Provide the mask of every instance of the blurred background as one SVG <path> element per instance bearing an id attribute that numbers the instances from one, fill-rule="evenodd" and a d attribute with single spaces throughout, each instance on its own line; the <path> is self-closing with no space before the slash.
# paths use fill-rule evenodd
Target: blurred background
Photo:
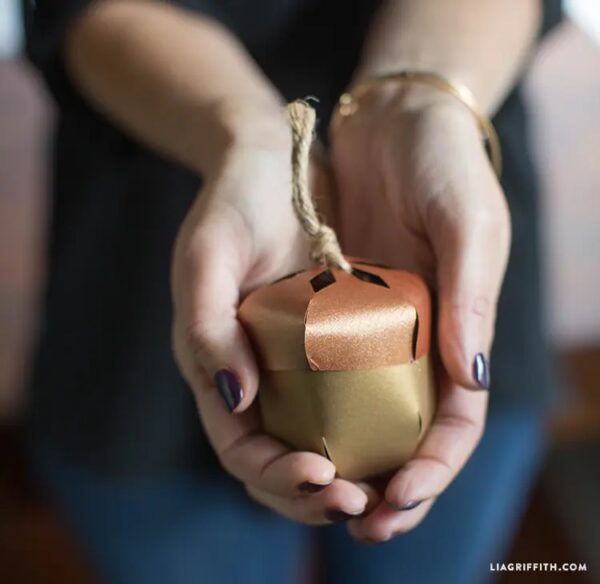
<path id="1" fill-rule="evenodd" d="M 568 17 L 543 45 L 529 71 L 527 84 L 532 112 L 536 155 L 544 186 L 545 258 L 551 333 L 568 398 L 551 421 L 552 445 L 507 562 L 587 562 L 588 571 L 560 575 L 560 581 L 600 583 L 600 336 L 600 2 L 596 0 L 572 0 L 564 4 Z M 22 55 L 22 35 L 18 0 L 0 0 L 0 582 L 82 584 L 95 582 L 76 541 L 26 475 L 17 446 L 19 416 L 28 401 L 23 389 L 38 318 L 38 296 L 44 276 L 43 256 L 48 190 L 48 137 L 52 127 L 53 109 L 42 85 Z M 552 579 L 552 574 L 527 574 L 537 581 Z M 504 583 L 520 579 L 515 574 L 502 577 Z"/>

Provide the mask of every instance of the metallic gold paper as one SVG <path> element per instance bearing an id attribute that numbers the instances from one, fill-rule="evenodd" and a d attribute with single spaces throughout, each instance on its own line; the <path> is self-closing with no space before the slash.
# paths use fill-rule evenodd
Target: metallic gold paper
<path id="1" fill-rule="evenodd" d="M 259 396 L 265 430 L 297 449 L 316 451 L 332 459 L 340 476 L 353 479 L 366 478 L 398 467 L 411 457 L 431 422 L 435 404 L 434 385 L 429 356 L 431 317 L 430 297 L 424 281 L 416 274 L 352 261 L 353 274 L 319 267 L 289 277 L 257 290 L 247 297 L 240 308 L 239 317 L 251 338 L 262 368 Z"/>

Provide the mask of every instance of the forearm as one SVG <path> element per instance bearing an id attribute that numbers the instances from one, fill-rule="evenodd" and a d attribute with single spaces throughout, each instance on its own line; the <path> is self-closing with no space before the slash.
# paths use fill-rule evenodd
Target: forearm
<path id="1" fill-rule="evenodd" d="M 207 174 L 218 165 L 223 154 L 231 144 L 250 144 L 267 147 L 285 140 L 285 125 L 278 95 L 233 36 L 209 20 L 159 2 L 132 0 L 100 0 L 94 4 L 74 24 L 68 35 L 65 46 L 66 65 L 76 85 L 97 108 L 138 139 L 162 153 L 203 174 Z"/>
<path id="2" fill-rule="evenodd" d="M 494 113 L 513 84 L 535 40 L 541 19 L 541 0 L 392 0 L 383 5 L 373 24 L 363 52 L 363 58 L 357 73 L 357 79 L 407 69 L 416 69 L 436 72 L 450 80 L 464 84 L 473 92 L 482 110 L 490 115 Z"/>

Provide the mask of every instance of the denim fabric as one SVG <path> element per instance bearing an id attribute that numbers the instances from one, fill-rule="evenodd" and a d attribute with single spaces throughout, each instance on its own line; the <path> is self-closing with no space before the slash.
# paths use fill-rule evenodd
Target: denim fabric
<path id="1" fill-rule="evenodd" d="M 276 584 L 310 582 L 318 559 L 326 584 L 413 584 L 480 584 L 490 579 L 489 563 L 502 561 L 517 522 L 521 514 L 543 450 L 542 416 L 535 410 L 499 410 L 490 415 L 485 434 L 477 450 L 455 482 L 442 494 L 421 526 L 389 543 L 377 545 L 358 544 L 347 535 L 343 524 L 320 528 L 310 528 L 285 520 L 249 501 L 241 487 L 225 476 L 178 473 L 150 479 L 119 479 L 73 466 L 41 448 L 34 448 L 32 460 L 34 471 L 59 506 L 106 582 L 113 584 Z"/>

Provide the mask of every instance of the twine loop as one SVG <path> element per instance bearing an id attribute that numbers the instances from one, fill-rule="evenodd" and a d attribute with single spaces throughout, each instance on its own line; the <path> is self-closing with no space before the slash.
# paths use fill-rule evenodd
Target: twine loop
<path id="1" fill-rule="evenodd" d="M 309 237 L 311 242 L 311 259 L 321 265 L 338 268 L 347 272 L 351 272 L 351 266 L 342 253 L 335 231 L 321 220 L 311 193 L 309 172 L 310 168 L 310 150 L 313 139 L 316 117 L 315 110 L 305 100 L 297 100 L 287 105 L 287 113 L 292 132 L 292 204 L 296 215 L 303 229 Z"/>

